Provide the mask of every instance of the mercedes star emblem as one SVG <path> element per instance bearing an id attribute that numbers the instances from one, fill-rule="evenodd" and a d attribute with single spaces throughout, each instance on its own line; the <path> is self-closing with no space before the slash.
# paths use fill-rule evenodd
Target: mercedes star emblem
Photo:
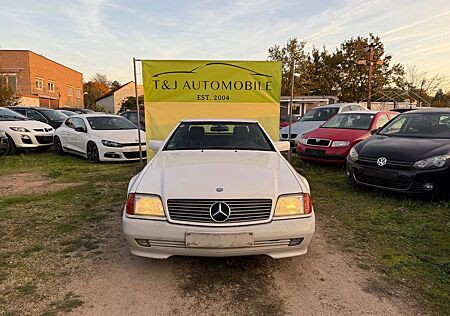
<path id="1" fill-rule="evenodd" d="M 214 222 L 225 222 L 229 218 L 231 211 L 229 205 L 224 202 L 216 202 L 210 206 L 210 216 Z"/>
<path id="2" fill-rule="evenodd" d="M 385 165 L 386 165 L 387 161 L 388 160 L 384 157 L 381 157 L 377 159 L 377 165 L 381 167 Z"/>

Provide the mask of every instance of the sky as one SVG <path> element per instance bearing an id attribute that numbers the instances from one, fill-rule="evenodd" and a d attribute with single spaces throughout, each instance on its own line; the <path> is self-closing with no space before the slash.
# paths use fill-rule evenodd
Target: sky
<path id="1" fill-rule="evenodd" d="M 69 1 L 51 0 L 38 1 L 30 0 L 0 0 L 0 49 L 28 49 L 82 72 L 86 81 L 96 73 L 106 74 L 109 79 L 125 83 L 133 79 L 132 57 L 143 59 L 188 59 L 267 60 L 268 48 L 275 44 L 284 45 L 290 37 L 307 41 L 307 49 L 324 47 L 331 51 L 346 39 L 358 36 L 379 35 L 385 46 L 385 51 L 393 56 L 393 61 L 408 65 L 415 65 L 421 70 L 450 77 L 450 0 L 376 0 L 366 1 L 350 0 L 332 1 L 318 0 L 312 1 L 290 0 L 230 0 L 226 1 L 200 0 L 193 1 L 151 0 L 73 0 Z"/>

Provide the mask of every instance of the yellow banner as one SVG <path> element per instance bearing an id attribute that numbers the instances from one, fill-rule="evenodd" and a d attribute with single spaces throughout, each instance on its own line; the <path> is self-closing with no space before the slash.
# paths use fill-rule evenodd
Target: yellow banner
<path id="1" fill-rule="evenodd" d="M 281 87 L 281 62 L 263 61 L 160 61 L 147 60 L 142 61 L 147 141 L 151 139 L 164 140 L 180 120 L 186 118 L 248 118 L 258 120 L 273 139 L 277 140 L 279 136 L 279 103 Z"/>

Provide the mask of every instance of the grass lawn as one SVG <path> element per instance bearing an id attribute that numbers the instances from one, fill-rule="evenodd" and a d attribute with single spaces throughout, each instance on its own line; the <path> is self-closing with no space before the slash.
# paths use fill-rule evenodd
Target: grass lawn
<path id="1" fill-rule="evenodd" d="M 23 194 L 0 194 L 0 314 L 11 315 L 50 315 L 70 311 L 84 302 L 74 293 L 60 293 L 67 279 L 78 273 L 85 263 L 92 262 L 93 258 L 101 255 L 100 245 L 106 243 L 111 218 L 119 216 L 126 198 L 126 190 L 128 182 L 135 172 L 137 164 L 90 164 L 84 159 L 73 156 L 56 156 L 49 152 L 0 157 L 0 176 L 4 183 L 11 181 L 15 186 L 24 187 Z M 35 188 L 27 188 L 27 175 L 43 190 L 32 192 Z M 14 178 L 18 173 L 27 173 L 26 177 Z"/>
<path id="2" fill-rule="evenodd" d="M 134 174 L 138 164 L 90 164 L 84 159 L 73 156 L 56 156 L 49 152 L 0 158 L 0 180 L 27 188 L 27 175 L 37 184 L 17 193 L 0 195 L 0 314 L 11 315 L 53 315 L 70 311 L 83 304 L 83 298 L 74 293 L 61 291 L 67 281 L 99 257 L 106 246 L 111 227 L 116 227 L 121 213 L 129 180 Z M 443 315 L 450 310 L 450 261 L 450 202 L 421 201 L 379 192 L 359 189 L 348 185 L 344 169 L 312 165 L 296 160 L 294 164 L 310 181 L 313 200 L 318 220 L 328 238 L 357 257 L 360 266 L 369 269 L 377 268 L 396 284 L 402 284 L 424 303 L 427 310 Z M 17 178 L 18 173 L 28 173 L 25 178 Z"/>
<path id="3" fill-rule="evenodd" d="M 310 182 L 312 197 L 319 223 L 326 228 L 324 232 L 345 250 L 353 253 L 357 257 L 361 267 L 369 269 L 375 268 L 382 272 L 394 284 L 398 284 L 410 291 L 414 297 L 425 306 L 426 310 L 439 314 L 447 314 L 450 310 L 450 201 L 439 202 L 420 200 L 373 190 L 357 188 L 348 183 L 343 167 L 320 166 L 300 161 L 296 159 L 293 164 Z M 390 289 L 377 289 L 389 294 Z"/>

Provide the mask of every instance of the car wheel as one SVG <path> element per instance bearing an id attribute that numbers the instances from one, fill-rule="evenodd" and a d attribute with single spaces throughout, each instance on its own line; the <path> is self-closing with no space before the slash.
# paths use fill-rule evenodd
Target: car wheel
<path id="1" fill-rule="evenodd" d="M 91 142 L 90 141 L 87 145 L 87 157 L 89 161 L 93 163 L 97 163 L 100 162 L 98 149 L 95 143 Z"/>
<path id="2" fill-rule="evenodd" d="M 6 155 L 11 155 L 15 154 L 17 149 L 13 140 L 10 136 L 7 135 L 8 139 L 8 147 L 6 151 Z"/>
<path id="3" fill-rule="evenodd" d="M 62 146 L 61 139 L 60 141 L 59 137 L 55 136 L 54 139 L 54 150 L 55 154 L 60 155 L 64 155 L 65 153 Z"/>

